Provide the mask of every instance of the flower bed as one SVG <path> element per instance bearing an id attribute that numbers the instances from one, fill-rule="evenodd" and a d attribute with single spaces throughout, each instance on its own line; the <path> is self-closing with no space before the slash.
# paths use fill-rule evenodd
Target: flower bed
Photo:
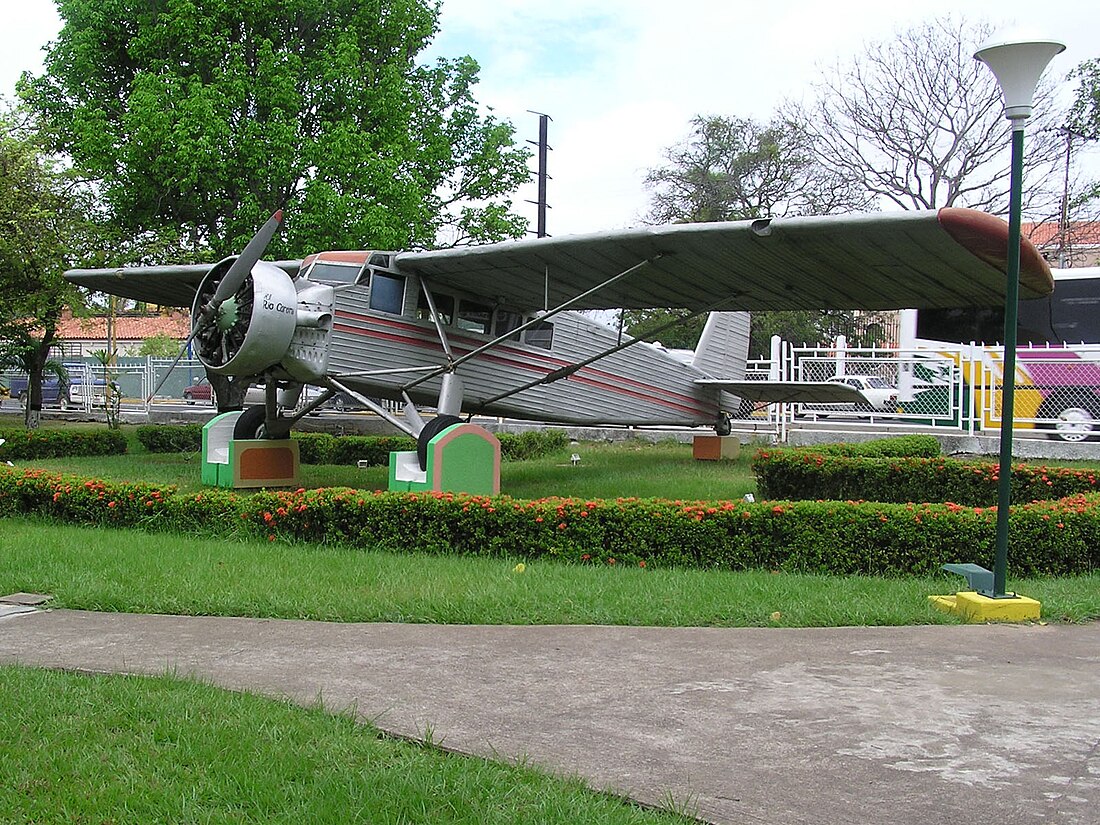
<path id="1" fill-rule="evenodd" d="M 587 563 L 737 569 L 765 569 L 840 574 L 906 575 L 935 573 L 943 563 L 967 560 L 990 566 L 997 510 L 953 504 L 896 504 L 859 501 L 797 502 L 692 502 L 645 499 L 591 500 L 549 498 L 536 501 L 446 494 L 372 493 L 344 488 L 243 494 L 217 490 L 189 493 L 149 484 L 117 484 L 33 470 L 0 469 L 0 516 L 34 514 L 80 524 L 121 526 L 225 536 L 248 536 L 273 541 L 305 541 L 448 554 L 554 558 Z M 1076 495 L 1055 501 L 1043 501 L 1012 508 L 1012 572 L 1018 576 L 1080 574 L 1100 568 L 1100 495 Z"/>

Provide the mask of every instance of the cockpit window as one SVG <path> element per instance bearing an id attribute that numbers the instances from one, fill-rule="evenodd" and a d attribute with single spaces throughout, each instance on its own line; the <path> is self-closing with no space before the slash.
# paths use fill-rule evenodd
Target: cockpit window
<path id="1" fill-rule="evenodd" d="M 309 271 L 308 280 L 312 282 L 334 283 L 339 284 L 354 283 L 361 269 L 360 265 L 332 262 L 319 260 L 314 263 Z"/>
<path id="2" fill-rule="evenodd" d="M 371 309 L 398 315 L 403 313 L 406 279 L 401 276 L 396 276 L 375 270 L 371 282 L 370 297 L 369 304 Z"/>

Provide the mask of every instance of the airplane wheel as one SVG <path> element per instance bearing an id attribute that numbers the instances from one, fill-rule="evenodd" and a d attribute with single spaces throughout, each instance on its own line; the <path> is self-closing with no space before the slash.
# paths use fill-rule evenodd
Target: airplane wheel
<path id="1" fill-rule="evenodd" d="M 721 436 L 728 436 L 732 431 L 732 422 L 731 417 L 727 414 L 723 413 L 720 416 L 714 427 L 716 435 Z"/>
<path id="2" fill-rule="evenodd" d="M 338 395 L 333 402 L 333 407 L 338 413 L 342 413 L 346 411 L 346 404 L 344 399 L 342 395 Z"/>
<path id="3" fill-rule="evenodd" d="M 427 449 L 430 441 L 443 430 L 455 424 L 461 423 L 461 418 L 451 415 L 438 415 L 433 419 L 427 422 L 417 439 L 417 454 L 420 470 L 426 470 Z"/>
<path id="4" fill-rule="evenodd" d="M 244 410 L 235 423 L 233 437 L 237 440 L 249 440 L 266 438 L 266 405 L 255 405 Z"/>

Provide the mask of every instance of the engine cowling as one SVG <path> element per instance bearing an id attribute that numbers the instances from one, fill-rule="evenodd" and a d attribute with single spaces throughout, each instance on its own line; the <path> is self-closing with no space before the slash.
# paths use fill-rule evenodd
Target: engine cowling
<path id="1" fill-rule="evenodd" d="M 222 375 L 258 375 L 281 362 L 288 351 L 297 325 L 297 295 L 294 282 L 286 272 L 272 264 L 262 261 L 257 262 L 234 295 L 220 304 L 209 317 L 204 317 L 203 310 L 235 258 L 228 258 L 213 266 L 201 284 L 192 307 L 192 326 L 197 331 L 195 339 L 197 357 L 209 371 Z"/>

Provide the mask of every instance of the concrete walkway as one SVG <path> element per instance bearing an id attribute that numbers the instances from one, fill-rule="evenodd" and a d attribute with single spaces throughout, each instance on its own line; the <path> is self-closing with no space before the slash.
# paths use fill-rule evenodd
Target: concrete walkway
<path id="1" fill-rule="evenodd" d="M 965 821 L 1082 825 L 1100 823 L 1100 625 L 793 629 L 681 629 L 573 626 L 532 627 L 351 624 L 224 618 L 153 616 L 39 610 L 0 617 L 0 662 L 111 672 L 192 674 L 217 684 L 336 708 L 351 707 L 383 730 L 414 738 L 429 729 L 445 748 L 497 758 L 528 758 L 532 763 L 653 804 L 689 802 L 701 817 L 718 823 L 917 823 Z"/>

